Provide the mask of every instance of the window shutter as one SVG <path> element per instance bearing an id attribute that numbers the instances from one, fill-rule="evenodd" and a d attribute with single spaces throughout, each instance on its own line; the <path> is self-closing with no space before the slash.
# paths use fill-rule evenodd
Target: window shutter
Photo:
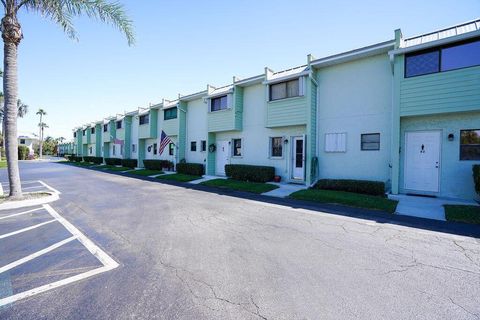
<path id="1" fill-rule="evenodd" d="M 305 77 L 300 77 L 299 80 L 299 96 L 301 96 L 305 95 Z"/>
<path id="2" fill-rule="evenodd" d="M 325 152 L 346 152 L 346 133 L 327 133 L 329 134 L 325 134 Z"/>
<path id="3" fill-rule="evenodd" d="M 232 108 L 233 108 L 233 94 L 227 94 L 227 109 Z"/>

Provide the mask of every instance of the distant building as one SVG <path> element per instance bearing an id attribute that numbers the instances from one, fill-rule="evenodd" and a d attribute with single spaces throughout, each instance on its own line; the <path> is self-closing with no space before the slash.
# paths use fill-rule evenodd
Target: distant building
<path id="1" fill-rule="evenodd" d="M 29 149 L 29 155 L 32 156 L 34 155 L 34 144 L 38 144 L 39 142 L 38 138 L 30 136 L 24 135 L 22 135 L 18 137 L 18 144 L 27 146 Z"/>

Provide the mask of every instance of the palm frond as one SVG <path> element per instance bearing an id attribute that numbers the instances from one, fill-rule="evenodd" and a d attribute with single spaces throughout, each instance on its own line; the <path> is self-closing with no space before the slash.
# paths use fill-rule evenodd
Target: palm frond
<path id="1" fill-rule="evenodd" d="M 45 17 L 50 19 L 60 25 L 69 37 L 77 39 L 76 32 L 72 22 L 72 18 L 86 15 L 85 16 L 114 26 L 126 36 L 129 45 L 133 45 L 135 41 L 132 22 L 127 16 L 121 4 L 117 2 L 110 2 L 106 0 L 24 0 L 18 5 L 17 10 L 24 6 L 28 10 L 38 12 Z"/>

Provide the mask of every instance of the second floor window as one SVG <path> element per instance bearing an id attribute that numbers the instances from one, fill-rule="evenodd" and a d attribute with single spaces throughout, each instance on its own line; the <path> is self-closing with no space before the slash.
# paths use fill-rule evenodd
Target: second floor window
<path id="1" fill-rule="evenodd" d="M 177 107 L 173 107 L 175 108 L 165 109 L 164 112 L 164 120 L 168 120 L 177 118 Z"/>
<path id="2" fill-rule="evenodd" d="M 214 98 L 211 99 L 211 112 L 222 110 L 224 110 L 228 108 L 228 102 L 227 95 L 223 96 Z"/>
<path id="3" fill-rule="evenodd" d="M 95 134 L 95 129 L 93 126 L 91 129 L 91 134 Z"/>
<path id="4" fill-rule="evenodd" d="M 139 118 L 139 124 L 141 125 L 148 124 L 149 122 L 149 115 L 147 114 L 143 115 L 142 114 Z"/>
<path id="5" fill-rule="evenodd" d="M 87 135 L 86 134 L 86 130 L 83 130 L 82 133 L 83 136 Z"/>
<path id="6" fill-rule="evenodd" d="M 103 132 L 107 132 L 108 130 L 108 124 L 104 124 L 103 127 Z"/>
<path id="7" fill-rule="evenodd" d="M 75 131 L 73 134 L 74 139 L 75 138 L 76 138 L 77 135 Z"/>
<path id="8" fill-rule="evenodd" d="M 271 84 L 269 89 L 270 93 L 270 101 L 278 100 L 287 98 L 296 97 L 300 95 L 299 84 L 299 79 L 294 79 L 296 80 L 291 80 L 283 82 L 272 84 Z"/>
<path id="9" fill-rule="evenodd" d="M 116 127 L 117 129 L 121 129 L 122 127 L 122 120 L 120 120 L 116 122 Z"/>
<path id="10" fill-rule="evenodd" d="M 192 141 L 191 144 L 191 148 L 189 149 L 193 152 L 196 151 L 197 147 L 196 145 L 196 141 Z"/>

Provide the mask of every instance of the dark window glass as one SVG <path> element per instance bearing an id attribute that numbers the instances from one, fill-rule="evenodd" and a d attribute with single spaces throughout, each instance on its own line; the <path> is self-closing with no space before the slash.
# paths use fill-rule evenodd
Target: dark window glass
<path id="1" fill-rule="evenodd" d="M 380 150 L 380 134 L 378 133 L 374 133 L 372 134 L 362 134 L 361 137 L 361 150 L 367 151 L 372 150 Z"/>
<path id="2" fill-rule="evenodd" d="M 83 136 L 87 135 L 86 134 L 86 130 L 83 130 L 82 133 Z"/>
<path id="3" fill-rule="evenodd" d="M 107 132 L 108 130 L 108 124 L 104 124 L 103 127 L 103 132 Z"/>
<path id="4" fill-rule="evenodd" d="M 91 134 L 95 134 L 95 129 L 93 126 L 91 129 Z"/>
<path id="5" fill-rule="evenodd" d="M 172 108 L 164 110 L 164 120 L 168 120 L 177 118 L 177 107 L 173 107 L 175 108 Z"/>
<path id="6" fill-rule="evenodd" d="M 292 80 L 278 83 L 270 85 L 270 101 L 276 100 L 293 97 L 299 96 L 299 79 L 294 79 L 296 80 Z"/>
<path id="7" fill-rule="evenodd" d="M 149 122 L 149 115 L 147 114 L 145 115 L 141 115 L 139 118 L 139 124 L 141 125 L 148 124 Z"/>
<path id="8" fill-rule="evenodd" d="M 201 142 L 201 151 L 204 152 L 206 151 L 206 142 L 207 141 L 203 140 Z"/>
<path id="9" fill-rule="evenodd" d="M 132 144 L 132 152 L 135 153 L 136 153 L 136 144 Z"/>
<path id="10" fill-rule="evenodd" d="M 228 103 L 227 95 L 223 96 L 214 98 L 211 99 L 211 110 L 212 112 L 226 109 L 228 108 L 227 101 Z"/>
<path id="11" fill-rule="evenodd" d="M 460 135 L 460 160 L 480 160 L 480 129 L 473 130 L 461 130 Z"/>
<path id="12" fill-rule="evenodd" d="M 169 155 L 172 156 L 174 155 L 174 143 L 170 143 L 169 146 Z"/>
<path id="13" fill-rule="evenodd" d="M 74 138 L 77 136 L 76 132 L 73 133 Z"/>
<path id="14" fill-rule="evenodd" d="M 157 143 L 154 143 L 153 146 L 153 154 L 156 155 L 157 153 Z"/>
<path id="15" fill-rule="evenodd" d="M 480 65 L 480 41 L 471 42 L 442 49 L 441 54 L 441 70 L 445 71 Z"/>
<path id="16" fill-rule="evenodd" d="M 191 144 L 191 149 L 190 147 L 191 151 L 196 151 L 196 141 L 192 141 Z"/>
<path id="17" fill-rule="evenodd" d="M 116 127 L 117 129 L 121 129 L 122 127 L 122 120 L 120 120 L 116 122 Z"/>
<path id="18" fill-rule="evenodd" d="M 116 155 L 116 148 L 115 143 L 112 147 L 112 155 Z"/>
<path id="19" fill-rule="evenodd" d="M 303 167 L 303 140 L 296 140 L 296 145 L 295 166 L 298 168 Z"/>
<path id="20" fill-rule="evenodd" d="M 275 137 L 271 138 L 271 156 L 274 157 L 282 157 L 282 137 Z"/>
<path id="21" fill-rule="evenodd" d="M 20 144 L 25 144 L 25 139 L 20 139 Z"/>
<path id="22" fill-rule="evenodd" d="M 233 139 L 233 156 L 241 156 L 242 154 L 242 152 L 241 147 L 242 147 L 241 143 L 241 139 Z"/>
<path id="23" fill-rule="evenodd" d="M 439 72 L 439 62 L 440 54 L 439 49 L 435 51 L 429 52 L 410 55 L 406 55 L 405 72 L 405 77 L 410 77 L 438 72 Z"/>

